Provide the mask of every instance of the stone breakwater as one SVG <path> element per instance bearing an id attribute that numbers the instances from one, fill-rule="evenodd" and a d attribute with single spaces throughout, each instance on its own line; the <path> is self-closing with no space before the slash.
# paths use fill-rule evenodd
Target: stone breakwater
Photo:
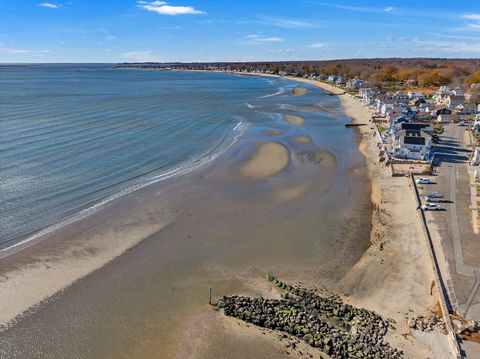
<path id="1" fill-rule="evenodd" d="M 283 332 L 307 342 L 310 346 L 318 348 L 323 352 L 334 358 L 403 358 L 403 353 L 392 347 L 384 340 L 389 328 L 393 328 L 392 324 L 374 312 L 364 309 L 356 308 L 343 302 L 339 296 L 331 293 L 324 289 L 306 289 L 299 286 L 286 284 L 269 274 L 265 278 L 280 288 L 286 290 L 281 299 L 252 298 L 241 296 L 225 296 L 214 304 L 214 309 L 223 311 L 225 315 L 237 318 L 261 327 Z"/>

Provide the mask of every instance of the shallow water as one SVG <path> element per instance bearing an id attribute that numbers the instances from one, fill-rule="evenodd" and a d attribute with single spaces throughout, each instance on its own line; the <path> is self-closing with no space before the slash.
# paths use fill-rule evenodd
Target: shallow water
<path id="1" fill-rule="evenodd" d="M 82 215 L 98 206 L 145 184 L 187 172 L 215 158 L 226 150 L 248 125 L 261 123 L 267 126 L 275 120 L 274 111 L 278 111 L 280 101 L 303 102 L 288 96 L 286 89 L 295 85 L 287 81 L 278 82 L 263 78 L 200 73 L 136 71 L 116 71 L 105 65 L 36 65 L 32 66 L 4 66 L 0 68 L 0 148 L 1 160 L 0 183 L 0 249 L 14 245 L 20 241 L 32 239 L 36 231 L 54 224 L 67 217 Z"/>

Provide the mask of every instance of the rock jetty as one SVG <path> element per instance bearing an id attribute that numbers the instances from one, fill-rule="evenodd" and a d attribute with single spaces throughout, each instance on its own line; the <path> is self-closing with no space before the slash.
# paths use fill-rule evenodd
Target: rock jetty
<path id="1" fill-rule="evenodd" d="M 225 315 L 237 318 L 258 326 L 285 333 L 298 338 L 319 349 L 333 358 L 403 358 L 403 353 L 391 347 L 384 338 L 392 324 L 374 312 L 364 309 L 356 308 L 343 302 L 339 296 L 324 289 L 308 289 L 295 285 L 291 285 L 281 282 L 269 273 L 266 279 L 285 291 L 281 299 L 252 298 L 243 296 L 224 296 L 213 305 L 216 310 L 223 310 Z"/>

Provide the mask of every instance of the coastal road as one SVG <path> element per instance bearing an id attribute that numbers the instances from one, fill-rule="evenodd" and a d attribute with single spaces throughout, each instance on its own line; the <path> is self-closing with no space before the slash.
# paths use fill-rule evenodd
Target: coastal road
<path id="1" fill-rule="evenodd" d="M 451 305 L 458 314 L 470 320 L 480 320 L 480 237 L 473 221 L 472 204 L 472 189 L 470 183 L 470 175 L 471 169 L 468 162 L 468 156 L 471 152 L 471 148 L 466 144 L 465 127 L 454 124 L 444 125 L 444 130 L 435 149 L 436 163 L 434 180 L 436 184 L 419 186 L 420 192 L 423 195 L 434 192 L 439 192 L 444 195 L 447 202 L 440 204 L 446 211 L 428 212 L 426 218 L 435 244 L 437 255 L 443 251 L 444 257 L 440 255 L 440 265 Z M 471 354 L 473 349 L 476 355 L 480 353 L 478 346 L 470 345 L 461 347 Z M 470 355 L 468 357 L 479 357 Z"/>

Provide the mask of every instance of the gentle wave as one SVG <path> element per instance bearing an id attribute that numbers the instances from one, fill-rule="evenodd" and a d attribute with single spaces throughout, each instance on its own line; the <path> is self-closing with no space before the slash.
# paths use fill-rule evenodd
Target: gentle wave
<path id="1" fill-rule="evenodd" d="M 275 96 L 281 95 L 285 93 L 285 88 L 281 87 L 280 90 L 274 93 L 267 95 L 258 97 L 261 98 L 267 98 Z"/>
<path id="2" fill-rule="evenodd" d="M 151 177 L 143 178 L 139 179 L 137 183 L 135 183 L 88 206 L 76 214 L 66 218 L 52 225 L 48 226 L 9 246 L 0 249 L 0 259 L 26 247 L 33 242 L 43 236 L 80 220 L 94 213 L 108 204 L 117 199 L 125 196 L 145 187 L 165 180 L 173 177 L 187 174 L 209 163 L 217 158 L 234 145 L 246 130 L 248 125 L 245 121 L 240 121 L 234 127 L 229 134 L 225 135 L 217 146 L 194 160 L 180 165 L 174 168 Z M 4 243 L 14 241 L 14 237 Z"/>

